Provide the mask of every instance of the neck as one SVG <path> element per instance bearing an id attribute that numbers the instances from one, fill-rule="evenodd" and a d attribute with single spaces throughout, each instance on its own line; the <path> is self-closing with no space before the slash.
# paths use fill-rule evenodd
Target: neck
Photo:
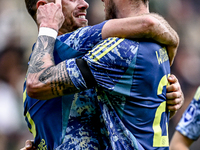
<path id="1" fill-rule="evenodd" d="M 58 32 L 58 36 L 63 35 L 61 34 L 65 34 L 59 31 Z"/>
<path id="2" fill-rule="evenodd" d="M 149 9 L 148 6 L 147 6 L 143 4 L 138 4 L 138 3 L 136 4 L 132 2 L 128 1 L 130 2 L 126 2 L 122 4 L 124 5 L 120 5 L 118 10 L 119 10 L 117 14 L 117 18 L 121 18 L 132 17 L 144 14 L 149 13 Z"/>

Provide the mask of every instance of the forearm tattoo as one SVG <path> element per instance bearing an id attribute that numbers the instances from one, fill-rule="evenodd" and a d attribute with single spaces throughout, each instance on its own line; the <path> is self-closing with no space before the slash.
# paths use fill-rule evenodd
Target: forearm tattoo
<path id="1" fill-rule="evenodd" d="M 39 36 L 33 52 L 31 58 L 30 64 L 29 65 L 28 74 L 34 74 L 39 77 L 33 80 L 37 80 L 40 83 L 44 84 L 44 87 L 49 87 L 53 96 L 61 96 L 65 94 L 69 94 L 73 93 L 77 91 L 68 75 L 67 70 L 65 65 L 65 61 L 62 62 L 55 66 L 55 64 L 53 54 L 55 39 L 51 37 L 47 36 Z"/>
<path id="2" fill-rule="evenodd" d="M 28 74 L 31 73 L 36 74 L 34 73 L 38 73 L 44 70 L 45 69 L 46 69 L 44 65 L 45 64 L 44 59 L 46 57 L 47 57 L 51 60 L 52 64 L 52 67 L 54 64 L 53 55 L 52 53 L 55 41 L 56 40 L 51 37 L 45 36 L 40 36 L 40 38 L 39 36 L 33 52 L 31 58 L 30 64 L 29 65 Z"/>

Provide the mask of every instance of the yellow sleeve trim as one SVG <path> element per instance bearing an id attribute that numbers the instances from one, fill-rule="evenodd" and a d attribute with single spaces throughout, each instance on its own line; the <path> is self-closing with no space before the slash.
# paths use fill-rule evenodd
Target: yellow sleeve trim
<path id="1" fill-rule="evenodd" d="M 199 86 L 195 94 L 194 99 L 198 101 L 199 99 L 200 101 L 200 86 Z"/>
<path id="2" fill-rule="evenodd" d="M 27 112 L 26 116 L 28 120 L 31 125 L 31 128 L 29 128 L 30 132 L 32 133 L 34 138 L 36 137 L 36 129 L 34 121 L 32 120 L 29 112 Z"/>

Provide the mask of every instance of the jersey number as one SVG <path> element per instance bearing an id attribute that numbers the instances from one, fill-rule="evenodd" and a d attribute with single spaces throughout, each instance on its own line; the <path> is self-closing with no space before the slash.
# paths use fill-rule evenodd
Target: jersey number
<path id="1" fill-rule="evenodd" d="M 153 124 L 154 135 L 153 140 L 153 147 L 167 147 L 169 146 L 168 129 L 168 124 L 166 121 L 166 126 L 167 134 L 166 136 L 162 136 L 162 130 L 160 126 L 160 124 L 162 113 L 164 113 L 166 110 L 166 101 L 162 102 L 158 108 L 157 108 Z M 160 81 L 157 91 L 157 95 L 163 94 L 162 93 L 163 87 L 168 85 L 168 82 L 166 74 L 165 77 L 164 75 Z"/>

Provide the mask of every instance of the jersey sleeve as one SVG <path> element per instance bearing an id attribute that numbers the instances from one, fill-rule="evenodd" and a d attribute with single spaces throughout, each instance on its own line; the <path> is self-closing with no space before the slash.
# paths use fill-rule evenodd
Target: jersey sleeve
<path id="1" fill-rule="evenodd" d="M 57 39 L 66 44 L 70 47 L 76 50 L 81 51 L 86 51 L 91 50 L 93 46 L 97 44 L 101 39 L 102 41 L 102 36 L 101 32 L 104 25 L 107 21 L 105 21 L 101 23 L 96 25 L 92 26 L 83 27 L 73 32 L 62 35 L 57 38 Z"/>
<path id="2" fill-rule="evenodd" d="M 139 43 L 137 42 L 126 39 L 126 40 L 122 38 L 108 38 L 100 43 L 99 45 L 95 46 L 95 48 L 82 58 L 86 60 L 94 77 L 97 82 L 98 86 L 102 87 L 104 90 L 108 90 L 113 92 L 115 93 L 119 93 L 123 95 L 130 96 L 130 89 L 132 84 L 134 68 L 136 61 L 137 52 L 139 47 Z"/>
<path id="3" fill-rule="evenodd" d="M 87 62 L 87 63 L 97 83 L 97 85 L 105 89 L 106 90 L 113 90 L 111 91 L 122 93 L 129 96 L 131 94 L 130 93 L 126 91 L 130 91 L 131 83 L 132 77 L 128 76 L 133 74 L 136 53 L 138 49 L 138 44 L 139 43 L 135 42 L 135 45 L 129 46 L 131 41 L 118 38 L 108 38 L 97 45 L 82 58 Z M 71 68 L 72 69 L 68 69 L 68 72 L 72 81 L 77 88 L 77 89 L 82 90 L 87 88 L 86 84 L 87 84 L 82 74 L 81 73 L 80 69 L 84 69 L 78 67 L 74 59 L 72 63 L 68 60 L 69 61 L 66 61 L 67 68 Z M 123 89 L 127 89 L 128 90 L 121 91 L 120 87 L 123 83 L 124 84 L 128 87 Z M 128 50 L 126 48 L 127 46 L 130 47 Z M 71 67 L 69 67 L 71 63 L 72 64 Z"/>
<path id="4" fill-rule="evenodd" d="M 188 107 L 183 114 L 181 119 L 176 128 L 177 132 L 178 131 L 185 136 L 192 140 L 197 140 L 200 136 L 200 86 L 199 86 L 193 99 Z"/>

